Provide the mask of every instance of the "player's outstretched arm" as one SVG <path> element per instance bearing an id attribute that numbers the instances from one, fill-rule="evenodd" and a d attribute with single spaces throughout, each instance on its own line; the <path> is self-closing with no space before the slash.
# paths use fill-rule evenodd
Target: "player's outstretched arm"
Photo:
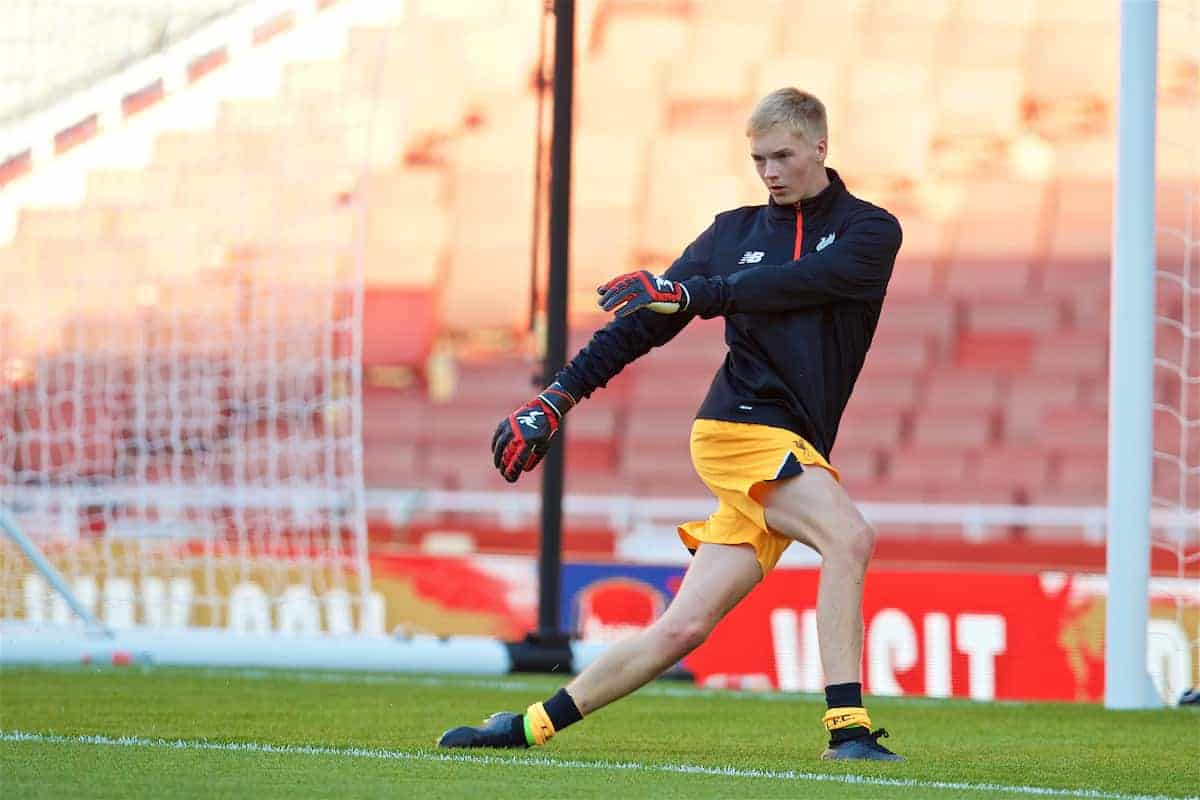
<path id="1" fill-rule="evenodd" d="M 498 425 L 492 440 L 494 464 L 508 482 L 515 482 L 522 473 L 534 469 L 546 454 L 565 414 L 576 404 L 604 386 L 626 366 L 653 348 L 665 344 L 685 327 L 693 315 L 684 313 L 667 316 L 651 315 L 632 315 L 632 310 L 596 331 L 590 340 L 554 378 L 554 382 L 536 397 L 516 410 Z M 706 273 L 711 255 L 712 231 L 711 226 L 691 244 L 669 269 L 665 281 L 678 286 L 678 280 Z M 656 302 L 670 302 L 670 298 L 659 296 Z"/>

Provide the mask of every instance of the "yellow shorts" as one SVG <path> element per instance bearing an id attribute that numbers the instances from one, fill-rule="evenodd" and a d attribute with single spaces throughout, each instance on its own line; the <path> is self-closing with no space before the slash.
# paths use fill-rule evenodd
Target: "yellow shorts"
<path id="1" fill-rule="evenodd" d="M 840 475 L 817 450 L 793 431 L 764 425 L 697 419 L 692 427 L 690 443 L 692 463 L 699 476 L 718 500 L 718 508 L 707 520 L 684 523 L 678 526 L 678 533 L 685 546 L 694 551 L 702 542 L 752 545 L 764 576 L 773 568 L 792 540 L 769 529 L 765 521 L 765 509 L 758 499 L 757 489 L 765 482 L 801 474 L 805 466 L 818 466 L 827 470 L 840 482 Z"/>

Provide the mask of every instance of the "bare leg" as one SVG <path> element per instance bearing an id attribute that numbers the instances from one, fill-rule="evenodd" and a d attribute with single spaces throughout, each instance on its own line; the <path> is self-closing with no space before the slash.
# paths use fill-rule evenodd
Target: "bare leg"
<path id="1" fill-rule="evenodd" d="M 826 684 L 861 682 L 863 631 L 861 608 L 865 571 L 874 547 L 874 532 L 831 474 L 819 467 L 813 467 L 798 476 L 770 484 L 763 498 L 768 526 L 773 530 L 810 546 L 822 555 L 822 563 L 817 602 L 817 631 Z"/>
<path id="2" fill-rule="evenodd" d="M 665 613 L 647 629 L 612 646 L 567 685 L 566 690 L 582 714 L 586 715 L 634 691 L 660 675 L 674 663 L 701 644 L 715 626 L 762 578 L 761 569 L 750 545 L 726 545 L 705 543 L 700 546 L 688 570 L 678 593 Z"/>

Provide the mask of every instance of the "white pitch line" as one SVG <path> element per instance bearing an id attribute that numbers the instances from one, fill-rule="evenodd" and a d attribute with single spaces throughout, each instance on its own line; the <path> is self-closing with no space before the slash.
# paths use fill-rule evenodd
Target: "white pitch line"
<path id="1" fill-rule="evenodd" d="M 825 782 L 858 785 L 982 792 L 999 792 L 1046 797 L 1080 797 L 1100 800 L 1174 800 L 1163 795 L 1135 795 L 1091 789 L 1065 789 L 1033 786 L 937 781 L 866 776 L 749 769 L 681 764 L 646 764 L 635 762 L 588 761 L 534 756 L 507 758 L 487 755 L 304 745 L 279 745 L 251 742 L 212 742 L 205 740 L 167 740 L 129 736 L 83 735 L 71 736 L 0 730 L 0 741 L 108 746 L 272 754 L 331 756 L 396 761 L 464 763 L 494 766 L 526 766 L 571 769 L 611 770 L 758 779 Z M 1175 800 L 1200 800 L 1194 797 Z"/>

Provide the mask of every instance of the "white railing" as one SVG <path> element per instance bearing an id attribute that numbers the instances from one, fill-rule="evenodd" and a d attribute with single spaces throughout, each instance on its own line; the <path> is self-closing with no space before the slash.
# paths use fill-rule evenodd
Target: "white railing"
<path id="1" fill-rule="evenodd" d="M 15 513 L 27 507 L 56 508 L 69 518 L 76 509 L 102 504 L 185 506 L 195 508 L 275 508 L 301 514 L 319 508 L 334 510 L 348 501 L 335 490 L 323 487 L 232 487 L 180 484 L 154 488 L 113 486 L 45 487 L 4 487 L 0 495 Z M 994 532 L 1013 527 L 1060 528 L 1079 531 L 1086 541 L 1104 541 L 1107 522 L 1104 506 L 1031 506 L 980 504 L 946 504 L 915 502 L 863 502 L 858 507 L 873 525 L 922 525 L 958 528 L 967 541 L 986 541 Z M 401 526 L 421 516 L 451 513 L 473 515 L 498 520 L 502 526 L 516 528 L 536 523 L 542 505 L 539 493 L 527 491 L 482 492 L 430 490 L 372 489 L 366 491 L 366 511 Z M 600 520 L 619 532 L 673 525 L 682 520 L 706 518 L 714 509 L 715 501 L 695 497 L 647 498 L 619 494 L 603 495 L 566 494 L 563 503 L 567 523 L 585 519 Z M 1151 526 L 1161 537 L 1183 542 L 1200 538 L 1200 513 L 1157 508 L 1151 512 Z"/>
<path id="2" fill-rule="evenodd" d="M 1027 506 L 980 504 L 939 504 L 916 502 L 867 502 L 858 504 L 865 517 L 874 525 L 932 525 L 958 527 L 968 541 L 986 540 L 992 530 L 1013 527 L 1058 527 L 1080 530 L 1087 541 L 1103 541 L 1106 527 L 1106 509 L 1102 506 Z M 540 512 L 540 496 L 534 492 L 406 491 L 373 489 L 366 492 L 367 512 L 384 513 L 389 520 L 401 525 L 420 513 L 465 513 L 492 516 L 511 526 L 525 525 Z M 588 517 L 605 519 L 615 530 L 633 530 L 643 526 L 706 518 L 713 511 L 714 501 L 692 497 L 651 499 L 624 495 L 567 495 L 563 501 L 565 517 Z M 1200 535 L 1200 515 L 1165 509 L 1152 511 L 1151 525 L 1175 538 Z"/>

